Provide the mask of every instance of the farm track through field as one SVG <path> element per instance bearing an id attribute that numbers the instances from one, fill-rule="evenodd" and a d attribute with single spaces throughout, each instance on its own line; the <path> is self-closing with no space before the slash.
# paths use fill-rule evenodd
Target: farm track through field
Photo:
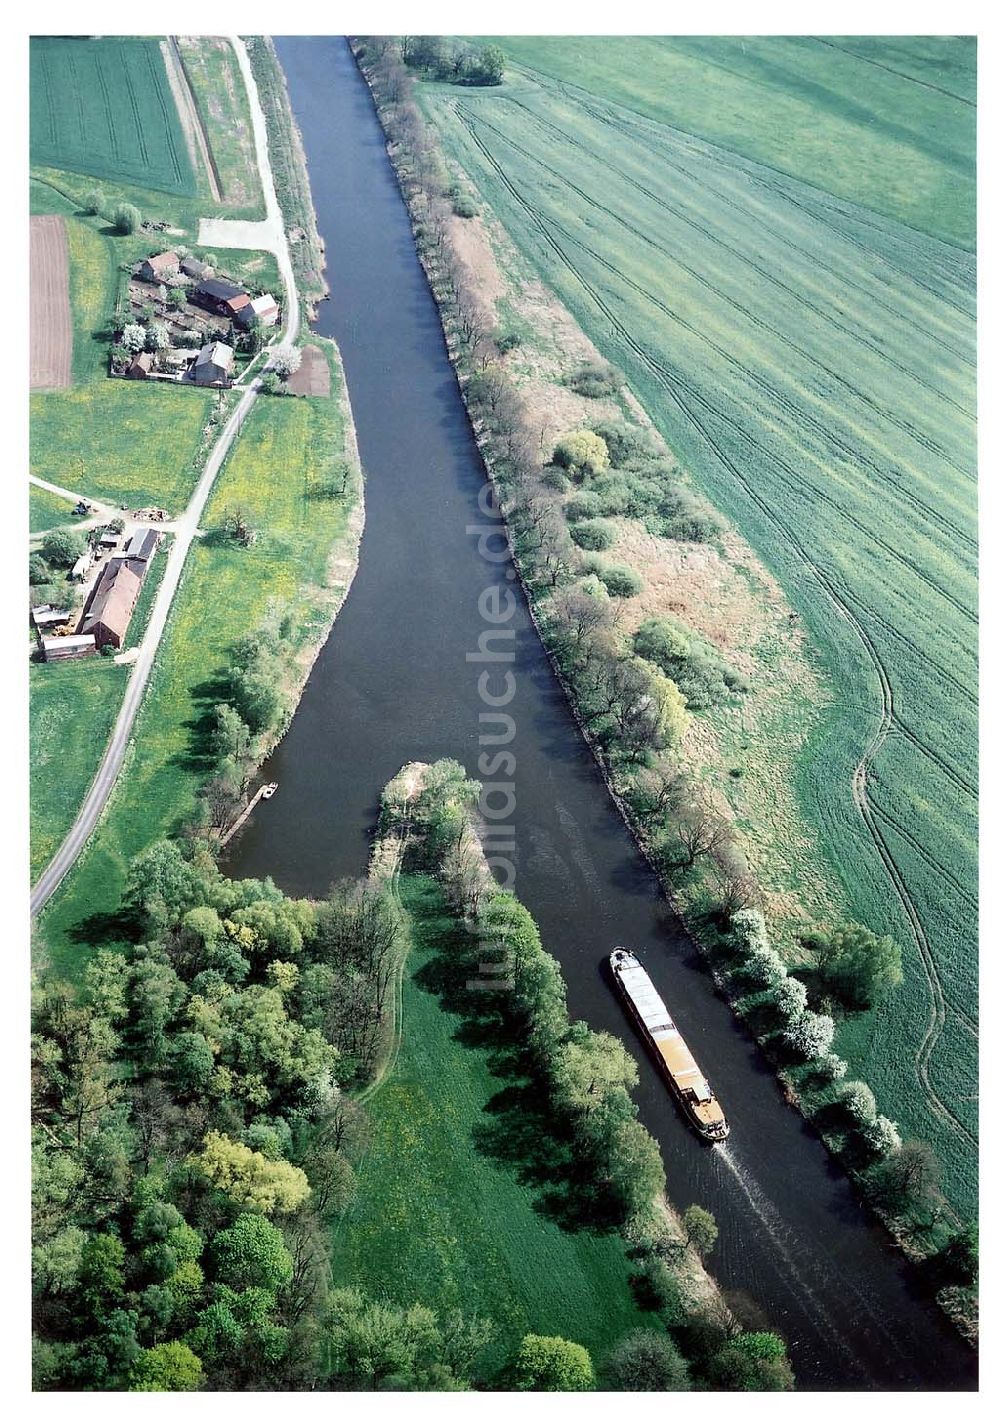
<path id="1" fill-rule="evenodd" d="M 910 436 L 961 473 L 968 473 L 950 459 L 944 449 L 893 415 L 832 368 L 714 284 L 670 250 L 592 197 L 555 169 L 514 142 L 500 130 L 477 116 L 478 120 L 516 150 L 566 184 L 588 205 L 613 219 L 644 244 L 664 255 L 721 301 L 735 309 L 754 326 L 771 335 L 776 340 L 869 407 L 876 417 Z M 901 488 L 900 475 L 892 473 L 891 465 L 880 463 L 848 442 L 829 425 L 794 402 L 657 297 L 587 247 L 581 246 L 628 286 L 695 337 L 707 343 L 715 353 L 756 384 L 768 398 L 782 405 L 791 417 L 811 427 L 815 435 L 840 451 L 848 463 L 865 465 L 880 483 L 886 479 Z M 965 532 L 906 486 L 907 498 L 951 537 L 975 551 L 978 541 Z M 822 311 L 782 282 L 772 281 L 818 313 Z M 702 226 L 674 211 L 692 227 L 708 235 Z M 560 135 L 562 130 L 546 121 L 544 125 Z M 749 260 L 756 271 L 771 277 Z"/>
<path id="2" fill-rule="evenodd" d="M 466 125 L 471 137 L 499 181 L 546 242 L 608 320 L 615 332 L 650 372 L 750 498 L 824 590 L 836 612 L 848 623 L 874 670 L 879 689 L 879 721 L 852 775 L 852 795 L 857 811 L 874 844 L 888 878 L 909 921 L 929 993 L 930 1010 L 927 1026 L 916 1051 L 915 1072 L 929 1105 L 961 1143 L 975 1149 L 976 1137 L 936 1091 L 929 1068 L 930 1059 L 944 1026 L 948 1006 L 922 921 L 890 848 L 874 816 L 867 794 L 867 772 L 889 734 L 894 717 L 891 681 L 875 645 L 823 568 L 811 558 L 800 540 L 757 491 L 678 392 L 673 374 L 637 342 L 572 260 L 551 231 L 550 224 L 520 193 L 470 122 Z"/>
<path id="3" fill-rule="evenodd" d="M 544 91 L 554 91 L 599 121 L 634 140 L 658 146 L 658 155 L 697 184 L 699 178 L 664 153 L 661 144 L 663 130 L 686 137 L 690 146 L 697 144 L 698 152 L 723 171 L 738 170 L 744 177 L 767 190 L 781 194 L 808 218 L 833 229 L 863 253 L 868 260 L 874 259 L 885 265 L 897 279 L 901 272 L 880 250 L 861 244 L 789 194 L 782 183 L 797 180 L 759 160 L 738 156 L 685 129 L 656 122 L 628 109 L 626 121 L 609 115 L 614 109 L 602 109 L 594 103 L 594 94 L 566 80 L 555 79 L 541 71 L 518 60 L 517 67 L 533 76 L 533 81 Z M 908 269 L 904 276 L 915 286 L 932 295 L 965 319 L 974 311 L 975 274 L 970 271 L 967 284 L 971 282 L 970 303 L 963 306 L 952 301 L 940 289 L 925 283 Z M 852 210 L 852 218 L 884 236 L 884 227 L 864 220 L 859 211 Z M 850 280 L 816 258 L 815 264 L 849 285 Z M 754 170 L 771 172 L 775 180 L 768 184 L 754 175 Z M 958 247 L 949 244 L 948 249 L 956 257 L 966 253 Z M 819 188 L 810 188 L 818 200 L 823 194 Z M 792 241 L 792 246 L 801 256 L 804 251 Z"/>

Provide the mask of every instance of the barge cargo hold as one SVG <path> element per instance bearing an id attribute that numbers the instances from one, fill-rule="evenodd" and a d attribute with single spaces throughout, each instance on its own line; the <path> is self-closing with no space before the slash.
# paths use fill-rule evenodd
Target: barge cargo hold
<path id="1" fill-rule="evenodd" d="M 719 1103 L 693 1057 L 643 966 L 633 952 L 617 947 L 610 955 L 611 972 L 629 1010 L 658 1063 L 669 1087 L 696 1131 L 707 1141 L 723 1141 L 729 1134 L 729 1126 Z"/>

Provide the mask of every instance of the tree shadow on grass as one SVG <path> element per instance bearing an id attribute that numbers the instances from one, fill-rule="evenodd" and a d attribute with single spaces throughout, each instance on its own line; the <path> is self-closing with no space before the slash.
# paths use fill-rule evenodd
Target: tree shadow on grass
<path id="1" fill-rule="evenodd" d="M 528 1054 L 523 1035 L 506 1012 L 503 991 L 475 986 L 482 981 L 475 938 L 458 917 L 442 916 L 443 899 L 436 888 L 407 903 L 415 921 L 414 946 L 428 956 L 413 976 L 414 982 L 461 1020 L 455 1030 L 456 1041 L 483 1054 L 490 1074 L 505 1084 L 483 1106 L 483 1120 L 475 1125 L 471 1134 L 477 1151 L 487 1159 L 509 1170 L 519 1183 L 536 1192 L 532 1207 L 567 1232 L 608 1233 L 615 1225 L 620 1212 L 598 1186 L 588 1181 L 585 1163 L 573 1148 L 571 1128 L 553 1107 L 548 1092 Z"/>
<path id="2" fill-rule="evenodd" d="M 192 773 L 206 773 L 212 770 L 218 761 L 213 741 L 215 726 L 215 706 L 231 702 L 231 690 L 225 673 L 219 670 L 215 675 L 191 689 L 190 694 L 195 713 L 185 723 L 188 733 L 188 741 L 186 747 L 172 758 L 171 762 Z"/>
<path id="3" fill-rule="evenodd" d="M 124 906 L 115 911 L 97 911 L 79 920 L 67 929 L 66 936 L 71 945 L 80 945 L 90 949 L 113 944 L 125 944 L 132 946 L 141 940 L 143 933 L 142 919 L 134 907 Z"/>

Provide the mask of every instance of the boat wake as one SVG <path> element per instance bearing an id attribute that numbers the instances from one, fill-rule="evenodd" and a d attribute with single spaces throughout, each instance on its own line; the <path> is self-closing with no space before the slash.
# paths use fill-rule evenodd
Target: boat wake
<path id="1" fill-rule="evenodd" d="M 731 1141 L 713 1147 L 714 1152 L 727 1168 L 776 1254 L 798 1301 L 808 1307 L 810 1315 L 816 1324 L 822 1326 L 831 1343 L 841 1351 L 845 1363 L 863 1369 L 850 1346 L 841 1333 L 822 1300 L 822 1288 L 839 1280 L 831 1264 L 820 1265 L 814 1248 L 806 1248 L 792 1232 L 775 1204 L 766 1194 L 758 1182 L 736 1156 Z M 799 1270 L 800 1266 L 808 1267 L 811 1281 L 806 1282 Z M 859 1290 L 852 1286 L 852 1293 L 857 1297 Z"/>

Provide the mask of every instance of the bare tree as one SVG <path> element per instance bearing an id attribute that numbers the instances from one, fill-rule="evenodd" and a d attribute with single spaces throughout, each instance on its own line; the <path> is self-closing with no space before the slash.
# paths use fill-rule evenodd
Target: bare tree
<path id="1" fill-rule="evenodd" d="M 676 865 L 692 866 L 700 857 L 710 854 L 732 840 L 733 832 L 731 823 L 719 814 L 696 802 L 690 802 L 682 805 L 674 814 L 674 826 L 681 853 Z"/>

